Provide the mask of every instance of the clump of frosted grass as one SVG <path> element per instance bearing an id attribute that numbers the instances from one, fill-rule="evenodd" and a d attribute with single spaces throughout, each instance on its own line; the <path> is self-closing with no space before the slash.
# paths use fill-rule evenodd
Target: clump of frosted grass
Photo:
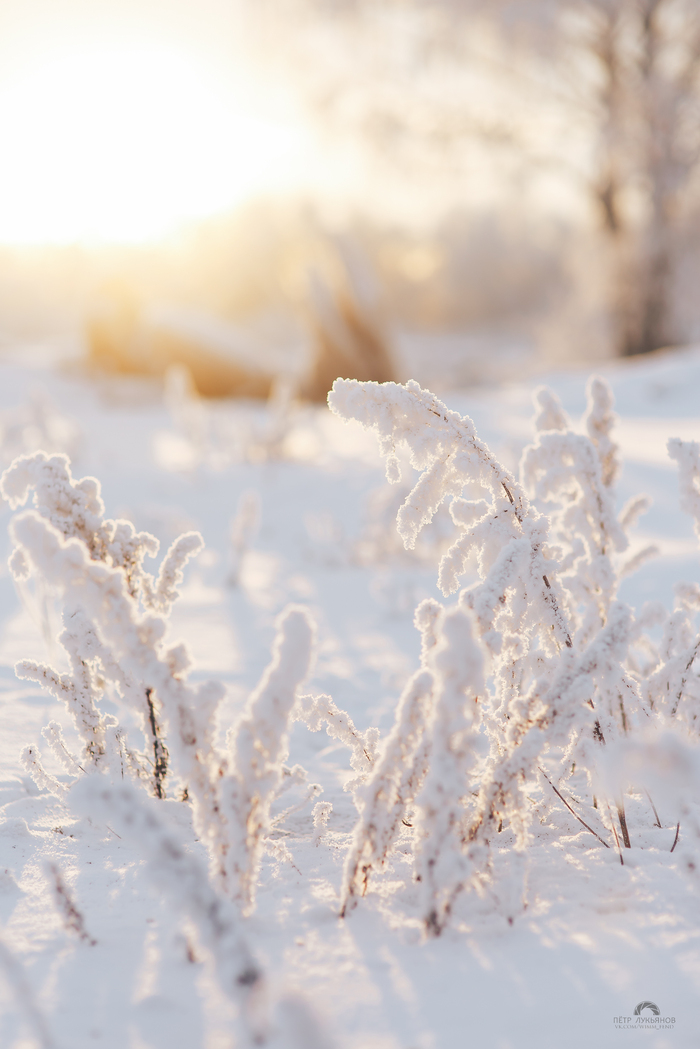
<path id="1" fill-rule="evenodd" d="M 194 828 L 209 852 L 208 890 L 245 913 L 253 908 L 263 852 L 290 858 L 269 833 L 285 815 L 271 816 L 271 806 L 290 784 L 306 779 L 301 767 L 287 768 L 290 723 L 301 719 L 312 732 L 322 729 L 350 749 L 351 789 L 358 812 L 345 860 L 340 890 L 340 912 L 347 915 L 392 861 L 397 845 L 410 860 L 413 899 L 428 935 L 440 935 L 465 890 L 486 894 L 510 923 L 528 906 L 527 857 L 536 840 L 533 822 L 557 810 L 597 849 L 608 849 L 622 863 L 635 842 L 624 799 L 640 787 L 650 802 L 645 816 L 635 807 L 637 824 L 664 830 L 653 796 L 668 747 L 658 734 L 674 727 L 684 732 L 691 765 L 697 756 L 698 640 L 696 625 L 700 588 L 683 583 L 671 615 L 654 603 L 635 611 L 619 598 L 619 581 L 656 553 L 652 546 L 630 552 L 631 533 L 650 500 L 638 495 L 617 513 L 616 484 L 619 472 L 612 393 L 603 379 L 592 379 L 580 432 L 575 430 L 553 391 L 536 391 L 535 441 L 524 450 L 517 478 L 477 436 L 473 424 L 417 385 L 337 380 L 328 401 L 333 411 L 377 431 L 392 484 L 401 480 L 396 447 L 403 442 L 419 475 L 398 513 L 398 533 L 409 549 L 445 502 L 457 535 L 440 560 L 437 580 L 447 602 L 423 601 L 414 619 L 421 636 L 421 664 L 398 699 L 393 726 L 383 741 L 375 728 L 360 730 L 330 696 L 298 696 L 313 651 L 313 626 L 305 610 L 291 607 L 279 619 L 270 662 L 222 748 L 214 742 L 214 717 L 224 691 L 217 682 L 191 686 L 187 649 L 164 644 L 166 622 L 187 560 L 202 544 L 192 533 L 175 542 L 155 578 L 142 567 L 156 540 L 124 523 L 105 521 L 97 481 L 73 482 L 65 458 L 40 456 L 14 464 L 2 480 L 5 497 L 19 504 L 33 487 L 36 507 L 13 521 L 13 571 L 19 579 L 34 571 L 63 593 L 67 616 L 61 640 L 72 664 L 69 676 L 25 660 L 18 672 L 43 683 L 66 703 L 83 742 L 81 754 L 71 755 L 56 722 L 43 735 L 69 779 L 90 779 L 117 820 L 131 805 L 158 804 L 137 793 L 114 794 L 122 779 L 145 780 L 158 798 L 175 782 L 192 802 Z M 673 849 L 684 821 L 686 869 L 694 869 L 700 832 L 687 784 L 678 782 L 663 804 L 675 815 Z M 683 507 L 699 522 L 700 445 L 674 440 L 669 449 L 679 466 Z M 107 686 L 141 714 L 147 751 L 132 750 L 118 722 L 99 710 Z M 36 748 L 29 747 L 22 760 L 41 787 L 66 796 L 66 784 L 45 772 Z M 324 845 L 331 805 L 321 802 L 315 807 L 308 835 L 317 847 Z M 649 748 L 648 777 L 637 760 Z M 304 805 L 320 790 L 311 784 Z M 662 627 L 660 644 L 650 631 Z"/>
<path id="2" fill-rule="evenodd" d="M 106 520 L 98 482 L 93 477 L 74 482 L 66 457 L 40 454 L 17 460 L 3 476 L 0 489 L 15 508 L 33 491 L 35 508 L 15 516 L 10 529 L 16 546 L 11 561 L 15 575 L 38 574 L 63 595 L 65 628 L 59 638 L 70 660 L 71 672 L 65 675 L 44 664 L 24 659 L 16 668 L 19 676 L 39 683 L 66 705 L 81 742 L 80 753 L 70 753 L 59 724 L 51 721 L 43 733 L 70 780 L 65 784 L 45 771 L 37 747 L 26 747 L 21 760 L 40 787 L 62 796 L 80 776 L 101 772 L 113 782 L 127 777 L 142 782 L 155 797 L 164 798 L 171 780 L 191 800 L 195 830 L 208 849 L 213 883 L 245 910 L 254 904 L 257 874 L 270 824 L 270 806 L 283 787 L 289 723 L 298 685 L 308 674 L 314 628 L 305 609 L 291 607 L 280 617 L 270 663 L 250 697 L 239 722 L 230 729 L 224 749 L 214 745 L 215 713 L 225 691 L 217 681 L 194 686 L 187 681 L 191 660 L 184 644 L 166 645 L 167 618 L 178 594 L 186 561 L 203 547 L 201 536 L 189 532 L 175 541 L 163 560 L 156 578 L 144 570 L 144 558 L 157 554 L 158 542 L 146 533 L 137 533 L 129 522 Z M 106 694 L 114 695 L 140 716 L 146 750 L 133 749 L 116 719 L 100 709 Z"/>
<path id="3" fill-rule="evenodd" d="M 517 480 L 480 440 L 471 421 L 448 408 L 420 385 L 337 380 L 328 399 L 332 411 L 377 433 L 391 484 L 401 480 L 397 448 L 403 443 L 419 476 L 398 512 L 397 531 L 409 549 L 446 499 L 458 536 L 439 561 L 438 584 L 446 597 L 459 592 L 456 605 L 419 608 L 418 626 L 423 630 L 423 669 L 411 680 L 398 704 L 394 724 L 368 780 L 358 793 L 361 808 L 344 871 L 341 912 L 367 891 L 371 874 L 383 868 L 401 832 L 408 800 L 414 805 L 413 872 L 426 931 L 437 935 L 448 920 L 458 894 L 471 886 L 482 892 L 494 876 L 494 843 L 500 838 L 522 858 L 532 844 L 533 791 L 571 813 L 591 837 L 591 848 L 612 847 L 624 864 L 624 851 L 632 846 L 623 796 L 639 784 L 601 774 L 643 730 L 675 719 L 694 726 L 700 689 L 694 663 L 700 647 L 694 622 L 700 599 L 698 587 L 679 586 L 676 611 L 669 617 L 657 606 L 646 606 L 637 614 L 618 598 L 619 581 L 659 552 L 650 545 L 629 556 L 630 532 L 650 501 L 639 495 L 616 514 L 616 482 L 621 469 L 612 435 L 616 420 L 610 388 L 602 378 L 591 379 L 581 433 L 575 431 L 555 393 L 543 388 L 536 392 L 535 442 L 524 450 Z M 700 446 L 674 440 L 669 452 L 680 464 L 682 506 L 700 522 L 697 479 L 700 475 Z M 521 886 L 500 886 L 509 921 L 526 905 L 524 866 L 520 860 L 510 865 Z M 563 792 L 574 775 L 581 804 L 574 810 Z M 656 645 L 647 631 L 665 622 L 664 642 Z M 651 795 L 643 782 L 650 803 L 648 821 L 661 826 Z M 465 575 L 478 579 L 460 590 Z"/>

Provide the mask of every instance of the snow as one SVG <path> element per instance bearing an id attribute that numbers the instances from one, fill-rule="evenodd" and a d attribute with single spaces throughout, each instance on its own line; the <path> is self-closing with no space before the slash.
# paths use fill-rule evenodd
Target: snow
<path id="1" fill-rule="evenodd" d="M 0 398 L 3 468 L 19 453 L 69 451 L 74 477 L 97 476 L 109 518 L 125 517 L 160 540 L 162 552 L 183 532 L 199 531 L 207 544 L 189 565 L 169 622 L 169 643 L 186 640 L 194 661 L 193 688 L 214 677 L 226 686 L 215 729 L 220 747 L 270 663 L 276 619 L 289 604 L 306 606 L 317 626 L 315 661 L 301 693 L 327 697 L 353 721 L 311 732 L 321 707 L 301 709 L 290 729 L 288 766 L 301 764 L 309 776 L 272 805 L 272 848 L 262 856 L 255 910 L 241 922 L 241 937 L 265 975 L 268 1006 L 254 1001 L 248 1031 L 265 1027 L 271 1045 L 347 1049 L 538 1049 L 636 1044 L 637 1032 L 617 1029 L 613 1021 L 649 999 L 675 1021 L 673 1028 L 645 1031 L 645 1042 L 655 1048 L 700 1046 L 700 900 L 673 852 L 672 794 L 662 792 L 661 828 L 642 826 L 643 796 L 626 798 L 632 844 L 621 867 L 616 850 L 600 847 L 562 805 L 548 810 L 556 831 L 531 852 L 526 876 L 530 905 L 510 926 L 504 917 L 509 902 L 471 892 L 439 938 L 424 938 L 419 895 L 410 885 L 409 828 L 355 907 L 339 919 L 344 871 L 356 821 L 350 727 L 370 740 L 390 734 L 399 697 L 421 666 L 421 635 L 412 622 L 419 601 L 438 598 L 437 563 L 458 530 L 440 510 L 408 553 L 397 538 L 393 518 L 418 476 L 397 446 L 399 485 L 389 488 L 376 437 L 320 408 L 261 408 L 251 404 L 204 406 L 205 421 L 188 430 L 187 412 L 167 411 L 160 387 L 146 381 L 90 379 L 73 366 L 39 368 L 16 353 L 0 362 Z M 170 840 L 187 879 L 208 868 L 206 849 L 193 830 L 191 806 L 174 798 L 142 798 L 138 833 L 99 817 L 86 789 L 60 798 L 36 786 L 19 759 L 25 746 L 42 748 L 46 772 L 66 784 L 72 779 L 44 743 L 42 728 L 57 720 L 70 747 L 78 740 L 65 709 L 35 682 L 17 680 L 13 665 L 23 658 L 70 669 L 55 636 L 61 631 L 58 594 L 49 586 L 14 583 L 6 564 L 12 547 L 7 538 L 0 573 L 0 1047 L 54 1046 L 63 1049 L 234 1049 L 248 1038 L 221 978 L 222 967 L 193 910 L 176 904 L 173 885 L 150 875 L 146 859 Z M 617 509 L 642 490 L 654 501 L 631 535 L 629 555 L 655 543 L 661 554 L 623 582 L 619 596 L 635 608 L 655 599 L 672 608 L 674 582 L 700 583 L 700 565 L 692 518 L 679 509 L 678 467 L 665 450 L 668 437 L 699 441 L 700 349 L 598 368 L 613 386 L 620 423 L 612 432 L 623 462 Z M 544 380 L 576 424 L 586 405 L 586 372 L 568 372 L 510 385 L 441 394 L 449 408 L 472 417 L 478 433 L 510 471 L 534 436 L 532 392 Z M 107 699 L 102 706 L 134 733 L 138 722 Z M 518 856 L 503 851 L 493 861 L 507 868 Z M 44 391 L 40 419 L 27 408 Z M 303 804 L 310 783 L 323 789 Z M 3 534 L 12 513 L 3 506 Z"/>

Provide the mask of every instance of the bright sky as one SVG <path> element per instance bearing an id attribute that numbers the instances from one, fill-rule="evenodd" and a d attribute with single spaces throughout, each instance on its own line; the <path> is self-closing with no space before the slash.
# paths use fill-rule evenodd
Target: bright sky
<path id="1" fill-rule="evenodd" d="M 184 222 L 228 210 L 258 193 L 310 190 L 342 202 L 343 196 L 379 210 L 385 219 L 400 218 L 421 223 L 442 212 L 451 200 L 492 207 L 503 186 L 503 172 L 495 178 L 493 150 L 472 145 L 466 165 L 455 167 L 453 187 L 449 180 L 451 162 L 443 164 L 442 179 L 427 179 L 419 196 L 414 179 L 391 178 L 369 168 L 352 143 L 319 146 L 295 109 L 293 85 L 262 83 L 248 64 L 241 18 L 257 0 L 0 0 L 0 244 L 139 242 L 169 234 Z M 548 208 L 561 196 L 561 185 L 543 181 Z M 563 210 L 571 212 L 571 200 L 563 198 Z"/>
<path id="2" fill-rule="evenodd" d="M 139 3 L 65 0 L 58 4 L 37 0 L 0 0 L 0 243 L 135 242 L 168 233 L 185 220 L 209 215 L 233 206 L 256 192 L 291 188 L 304 181 L 310 147 L 302 125 L 288 114 L 280 114 L 235 64 L 235 3 L 201 0 L 196 5 L 180 0 L 143 0 Z"/>

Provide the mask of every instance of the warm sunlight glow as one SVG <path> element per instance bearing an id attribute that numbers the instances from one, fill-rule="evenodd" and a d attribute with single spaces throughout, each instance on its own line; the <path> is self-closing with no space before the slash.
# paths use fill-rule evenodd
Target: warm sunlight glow
<path id="1" fill-rule="evenodd" d="M 274 188 L 293 178 L 301 147 L 299 131 L 255 116 L 236 99 L 229 85 L 222 85 L 184 54 L 153 46 L 66 52 L 25 71 L 0 87 L 0 139 L 3 149 L 0 170 L 0 243 L 57 243 L 79 241 L 143 241 L 166 233 L 185 220 L 206 216 L 231 206 L 259 190 Z"/>

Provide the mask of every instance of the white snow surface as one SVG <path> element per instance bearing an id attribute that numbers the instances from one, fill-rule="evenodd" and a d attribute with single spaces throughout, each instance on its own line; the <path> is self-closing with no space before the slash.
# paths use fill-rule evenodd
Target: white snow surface
<path id="1" fill-rule="evenodd" d="M 632 1015 L 636 1004 L 652 1000 L 675 1025 L 643 1033 L 653 1048 L 700 1046 L 700 899 L 671 854 L 676 822 L 661 811 L 662 826 L 635 843 L 634 801 L 628 811 L 633 846 L 621 867 L 616 850 L 600 848 L 563 806 L 549 811 L 558 832 L 529 854 L 527 910 L 510 926 L 489 897 L 464 893 L 454 919 L 438 938 L 426 939 L 411 895 L 408 836 L 399 840 L 386 869 L 343 920 L 339 916 L 342 873 L 357 814 L 345 784 L 352 776 L 349 751 L 340 740 L 296 722 L 290 734 L 288 765 L 301 764 L 322 790 L 314 818 L 313 801 L 274 825 L 278 849 L 264 854 L 254 912 L 242 920 L 247 944 L 267 976 L 268 994 L 277 1003 L 269 1044 L 320 1046 L 342 1049 L 583 1049 L 638 1044 L 640 1030 L 618 1029 L 613 1018 Z M 415 474 L 403 459 L 400 492 L 388 487 L 376 437 L 320 408 L 190 405 L 170 416 L 158 386 L 126 379 L 96 381 L 74 370 L 35 368 L 18 353 L 0 363 L 0 421 L 4 470 L 15 455 L 42 448 L 71 454 L 73 477 L 97 476 L 109 516 L 128 518 L 160 539 L 162 553 L 181 532 L 197 529 L 207 544 L 186 570 L 184 587 L 170 619 L 170 641 L 186 641 L 194 660 L 193 682 L 216 678 L 226 687 L 217 729 L 223 741 L 269 662 L 277 615 L 290 603 L 307 606 L 318 627 L 315 664 L 302 692 L 329 695 L 362 732 L 374 727 L 386 738 L 403 688 L 420 667 L 421 636 L 413 624 L 414 608 L 425 597 L 437 598 L 437 561 L 455 527 L 439 514 L 414 552 L 406 553 L 395 531 L 395 514 Z M 42 743 L 41 728 L 57 719 L 69 741 L 76 738 L 65 710 L 35 683 L 16 679 L 13 665 L 26 657 L 66 669 L 57 596 L 45 588 L 14 583 L 8 569 L 10 508 L 4 504 L 0 574 L 0 1045 L 4 1049 L 229 1049 L 242 1044 L 232 1005 L 188 925 L 152 885 L 137 841 L 81 814 L 79 807 L 36 786 L 19 761 L 23 747 Z M 636 609 L 651 599 L 672 607 L 675 582 L 700 583 L 700 554 L 692 520 L 680 511 L 676 465 L 665 452 L 668 437 L 700 440 L 700 348 L 597 368 L 611 383 L 620 420 L 615 433 L 623 462 L 619 502 L 645 491 L 654 501 L 633 534 L 631 553 L 655 542 L 661 554 L 623 582 L 619 597 Z M 449 407 L 471 417 L 480 436 L 511 470 L 533 434 L 533 381 L 441 395 Z M 185 851 L 207 866 L 203 843 L 196 840 L 186 801 L 147 799 Z M 585 408 L 586 371 L 544 377 L 575 422 Z M 81 918 L 80 931 L 56 898 L 54 869 Z M 233 520 L 254 492 L 258 524 L 245 530 Z M 45 769 L 63 783 L 70 778 L 44 747 Z M 302 800 L 305 787 L 287 794 L 275 811 Z M 42 389 L 41 412 L 21 412 Z"/>

